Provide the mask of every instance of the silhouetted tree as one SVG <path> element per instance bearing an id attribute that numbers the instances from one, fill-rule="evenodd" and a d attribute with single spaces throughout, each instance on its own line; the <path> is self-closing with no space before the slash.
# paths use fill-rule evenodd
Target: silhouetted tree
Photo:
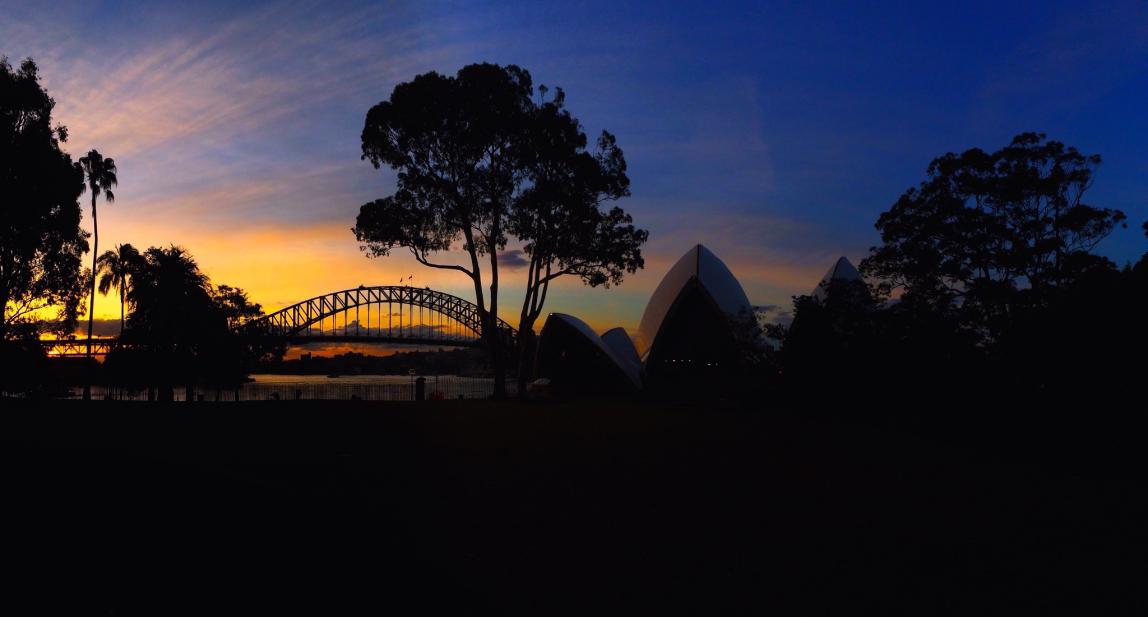
<path id="1" fill-rule="evenodd" d="M 735 365 L 741 367 L 737 376 L 738 380 L 743 380 L 747 374 L 758 372 L 769 365 L 772 359 L 770 355 L 770 348 L 766 339 L 770 331 L 769 326 L 774 325 L 765 323 L 765 313 L 755 308 L 751 310 L 741 310 L 737 315 L 727 315 L 734 341 L 734 348 L 737 353 L 737 361 Z M 767 367 L 775 370 L 776 367 Z"/>
<path id="2" fill-rule="evenodd" d="M 897 289 L 906 297 L 941 312 L 956 311 L 965 325 L 976 330 L 986 342 L 996 341 L 1025 308 L 1046 305 L 1057 290 L 1074 281 L 1084 271 L 1105 265 L 1089 252 L 1126 217 L 1121 211 L 1091 206 L 1083 201 L 1100 156 L 1087 155 L 1035 132 L 1017 135 L 1008 146 L 990 154 L 979 149 L 934 158 L 928 169 L 928 179 L 915 189 L 910 189 L 876 222 L 883 241 L 861 264 L 862 272 L 878 281 L 878 288 L 885 296 Z"/>
<path id="3" fill-rule="evenodd" d="M 242 289 L 225 285 L 213 287 L 190 254 L 180 246 L 165 248 L 150 247 L 129 271 L 131 280 L 127 293 L 127 302 L 131 309 L 122 338 L 131 347 L 109 354 L 107 363 L 121 381 L 159 385 L 160 400 L 171 400 L 175 385 L 182 383 L 187 389 L 189 401 L 193 385 L 235 386 L 242 381 L 250 367 L 260 360 L 282 355 L 283 350 L 277 341 L 243 340 L 234 328 L 264 314 L 260 305 L 251 301 Z"/>
<path id="4" fill-rule="evenodd" d="M 526 292 L 519 320 L 520 387 L 527 376 L 535 322 L 541 313 L 551 281 L 570 274 L 593 286 L 619 283 L 624 275 L 643 266 L 639 247 L 647 237 L 619 207 L 604 211 L 602 203 L 629 195 L 625 160 L 612 135 L 603 131 L 594 153 L 587 152 L 587 139 L 578 122 L 565 109 L 561 89 L 552 99 L 535 101 L 530 74 L 519 67 L 478 64 L 465 67 L 453 78 L 430 72 L 396 87 L 390 98 L 370 109 L 363 134 L 363 156 L 377 167 L 385 163 L 400 172 L 396 194 L 362 206 L 354 232 L 372 256 L 387 255 L 394 247 L 406 247 L 419 262 L 429 267 L 459 271 L 471 278 L 495 369 L 496 392 L 503 393 L 504 369 L 497 324 L 500 274 L 498 256 L 511 236 L 520 239 L 528 256 Z M 469 266 L 432 262 L 432 256 L 459 246 L 469 255 Z M 482 276 L 483 260 L 489 263 L 487 280 Z"/>
<path id="5" fill-rule="evenodd" d="M 832 279 L 823 283 L 826 287 L 824 296 L 806 295 L 794 297 L 793 319 L 789 327 L 782 332 L 774 328 L 774 337 L 782 339 L 780 356 L 787 378 L 797 393 L 817 392 L 817 400 L 852 396 L 862 382 L 867 357 L 872 355 L 875 347 L 876 333 L 875 313 L 878 307 L 862 281 L 842 279 Z M 831 390 L 823 387 L 829 380 L 836 385 Z"/>
<path id="6" fill-rule="evenodd" d="M 107 295 L 113 288 L 119 292 L 121 307 L 121 325 L 120 332 L 122 336 L 125 320 L 125 308 L 127 291 L 131 283 L 132 272 L 140 268 L 142 264 L 142 255 L 130 244 L 120 244 L 113 250 L 107 251 L 96 260 L 96 272 L 98 276 L 98 290 L 101 295 Z"/>
<path id="7" fill-rule="evenodd" d="M 231 335 L 226 346 L 235 347 L 233 354 L 225 365 L 231 367 L 224 370 L 223 381 L 234 380 L 228 374 L 245 373 L 260 363 L 280 360 L 286 351 L 286 343 L 278 337 L 259 336 L 249 332 L 245 333 L 238 329 L 241 325 L 265 316 L 261 304 L 252 302 L 245 291 L 239 288 L 226 285 L 220 285 L 212 290 L 212 297 L 217 311 L 221 313 L 225 319 Z M 231 366 L 237 359 L 240 366 Z"/>
<path id="8" fill-rule="evenodd" d="M 212 298 L 216 307 L 223 315 L 227 321 L 228 327 L 234 329 L 252 320 L 262 317 L 264 313 L 260 304 L 251 302 L 246 292 L 239 288 L 226 285 L 220 285 L 212 290 Z"/>
<path id="9" fill-rule="evenodd" d="M 471 278 L 487 344 L 493 355 L 496 395 L 504 393 L 505 365 L 497 323 L 500 279 L 498 255 L 513 234 L 524 241 L 532 258 L 523 316 L 531 325 L 542 305 L 548 283 L 559 275 L 574 274 L 595 285 L 620 280 L 621 272 L 641 266 L 637 245 L 646 239 L 620 210 L 600 212 L 600 201 L 625 196 L 628 184 L 621 152 L 607 133 L 599 141 L 599 156 L 587 154 L 580 126 L 563 110 L 561 96 L 541 104 L 534 102 L 531 74 L 516 66 L 472 64 L 450 77 L 431 72 L 396 86 L 390 98 L 369 110 L 362 137 L 363 157 L 378 167 L 385 163 L 399 172 L 396 193 L 362 206 L 353 232 L 374 257 L 386 255 L 395 247 L 404 247 L 424 266 L 461 272 Z M 435 255 L 460 247 L 469 256 L 469 265 L 432 262 Z M 541 230 L 543 224 L 559 225 L 555 230 Z M 482 277 L 484 259 L 488 274 Z"/>
<path id="10" fill-rule="evenodd" d="M 377 168 L 385 163 L 399 172 L 396 194 L 362 206 L 354 232 L 374 256 L 387 255 L 393 247 L 405 247 L 424 266 L 460 272 L 471 278 L 486 342 L 493 356 L 496 396 L 504 392 L 505 368 L 497 324 L 499 280 L 497 254 L 507 243 L 507 218 L 523 176 L 521 139 L 532 90 L 530 74 L 518 67 L 477 64 L 465 66 L 453 78 L 430 71 L 395 87 L 389 100 L 378 103 L 368 112 L 362 136 L 363 157 Z M 460 245 L 469 257 L 469 265 L 433 262 L 431 257 Z M 483 292 L 482 259 L 488 260 L 489 295 Z"/>
<path id="11" fill-rule="evenodd" d="M 1006 420 L 992 415 L 976 418 L 975 413 L 1009 409 L 1020 427 L 1024 411 L 1052 416 L 1037 403 L 1038 397 L 1100 392 L 1125 372 L 1116 360 L 1132 352 L 1122 341 L 1138 339 L 1143 319 L 1133 316 L 1140 305 L 1130 269 L 1122 274 L 1109 260 L 1091 253 L 1097 243 L 1125 220 L 1123 212 L 1090 205 L 1083 200 L 1100 159 L 1036 134 L 1026 132 L 995 153 L 974 150 L 939 157 L 929 165 L 927 181 L 905 193 L 876 223 L 883 241 L 862 264 L 861 270 L 875 281 L 875 303 L 859 282 L 853 290 L 834 288 L 823 303 L 811 297 L 796 297 L 793 326 L 785 333 L 781 359 L 792 392 L 812 392 L 828 378 L 876 410 L 914 423 L 935 422 L 934 428 L 950 426 L 956 415 L 938 421 L 929 408 L 957 410 L 962 426 L 984 431 L 983 422 Z M 880 405 L 882 392 L 895 392 L 900 404 Z M 1023 406 L 1014 404 L 1018 397 L 1030 397 Z"/>
<path id="12" fill-rule="evenodd" d="M 0 325 L 0 339 L 35 338 L 42 332 L 50 330 L 62 335 L 74 331 L 84 290 L 81 259 L 88 246 L 85 233 L 79 226 L 81 211 L 78 199 L 83 190 L 83 176 L 59 145 L 68 138 L 64 126 L 52 126 L 51 114 L 55 103 L 39 84 L 38 68 L 30 58 L 14 70 L 5 58 L 0 58 L 0 197 L 3 211 L 0 220 L 0 305 L 4 308 Z M 51 306 L 59 309 L 55 320 L 44 319 L 43 310 Z"/>
<path id="13" fill-rule="evenodd" d="M 128 291 L 127 298 L 133 309 L 128 318 L 123 340 L 136 348 L 134 355 L 145 360 L 136 364 L 150 382 L 160 385 L 160 400 L 171 400 L 173 386 L 180 382 L 189 385 L 196 380 L 197 359 L 201 359 L 204 350 L 227 332 L 226 318 L 217 309 L 212 298 L 208 279 L 199 269 L 194 259 L 181 247 L 173 246 L 166 249 L 153 247 L 146 250 L 141 267 L 132 272 L 132 283 Z"/>
<path id="14" fill-rule="evenodd" d="M 1134 270 L 1138 272 L 1143 270 L 1144 274 L 1148 276 L 1148 251 L 1141 258 L 1133 267 Z M 1147 239 L 1148 237 L 1148 220 L 1141 226 Z"/>
<path id="15" fill-rule="evenodd" d="M 587 151 L 587 139 L 579 123 L 564 107 L 564 92 L 557 88 L 555 96 L 549 100 L 544 99 L 532 109 L 523 139 L 527 184 L 515 201 L 509 219 L 508 232 L 523 242 L 523 251 L 528 257 L 525 293 L 518 324 L 518 391 L 523 396 L 532 369 L 535 344 L 534 326 L 543 309 L 551 282 L 563 276 L 575 276 L 591 287 L 620 284 L 626 273 L 633 273 L 644 266 L 640 248 L 648 237 L 648 232 L 634 227 L 631 217 L 617 206 L 605 211 L 602 204 L 630 195 L 625 159 L 613 135 L 603 130 L 594 153 Z M 544 85 L 539 87 L 543 97 L 548 91 Z"/>
<path id="16" fill-rule="evenodd" d="M 93 220 L 93 242 L 92 246 L 93 260 L 92 273 L 98 272 L 97 262 L 98 256 L 98 230 L 97 207 L 98 198 L 102 193 L 108 203 L 113 202 L 115 197 L 111 188 L 117 185 L 116 166 L 113 158 L 106 158 L 94 148 L 86 155 L 80 158 L 77 164 L 78 168 L 82 170 L 87 181 L 86 186 L 91 194 L 91 201 Z M 95 277 L 93 277 L 90 292 L 90 300 L 88 313 L 87 356 L 90 361 L 91 355 L 94 310 L 94 299 L 97 291 Z M 84 390 L 84 400 L 90 398 L 90 383 L 86 383 Z"/>
<path id="17" fill-rule="evenodd" d="M 1028 311 L 1003 338 L 1000 351 L 1001 363 L 1016 373 L 1015 382 L 1060 401 L 1085 399 L 1089 404 L 1108 393 L 1118 393 L 1121 397 L 1134 398 L 1138 393 L 1143 371 L 1143 363 L 1135 361 L 1148 343 L 1148 266 L 1148 252 L 1138 264 L 1119 269 L 1105 259 L 1093 258 L 1077 275 L 1070 285 L 1065 285 L 1045 309 Z"/>

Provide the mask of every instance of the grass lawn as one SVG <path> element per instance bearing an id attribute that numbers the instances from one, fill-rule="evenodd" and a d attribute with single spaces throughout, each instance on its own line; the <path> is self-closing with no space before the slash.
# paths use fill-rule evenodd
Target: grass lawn
<path id="1" fill-rule="evenodd" d="M 449 401 L 429 403 L 314 402 L 154 404 L 58 402 L 35 405 L 0 400 L 6 603 L 51 613 L 70 605 L 79 614 L 263 613 L 305 609 L 315 614 L 443 613 L 458 614 L 869 614 L 944 615 L 1116 614 L 1144 609 L 1140 593 L 1145 555 L 1142 485 L 1098 472 L 1049 467 L 886 430 L 777 410 L 749 410 L 692 404 L 603 402 L 552 403 Z"/>

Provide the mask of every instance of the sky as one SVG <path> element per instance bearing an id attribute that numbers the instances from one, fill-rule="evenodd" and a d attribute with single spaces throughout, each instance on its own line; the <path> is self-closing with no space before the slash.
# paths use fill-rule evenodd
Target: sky
<path id="1" fill-rule="evenodd" d="M 1000 148 L 1019 132 L 1036 131 L 1104 158 L 1090 193 L 1091 204 L 1126 211 L 1130 222 L 1097 249 L 1120 264 L 1138 259 L 1148 247 L 1139 226 L 1148 215 L 1148 6 L 1142 2 L 924 3 L 860 3 L 524 2 L 520 3 L 342 2 L 0 2 L 0 55 L 34 58 L 71 138 L 65 147 L 76 159 L 93 146 L 116 160 L 120 175 L 114 204 L 99 206 L 100 251 L 126 241 L 138 247 L 176 245 L 187 247 L 213 281 L 241 287 L 269 311 L 331 291 L 364 285 L 387 285 L 413 274 L 413 284 L 472 297 L 469 281 L 460 274 L 425 269 L 406 256 L 366 259 L 350 231 L 360 205 L 393 192 L 395 175 L 361 160 L 360 134 L 366 112 L 400 83 L 430 70 L 451 74 L 470 62 L 514 63 L 531 71 L 535 83 L 564 88 L 569 108 L 592 136 L 605 129 L 615 134 L 628 162 L 633 196 L 620 203 L 649 232 L 645 269 L 612 289 L 589 289 L 569 279 L 550 292 L 547 310 L 575 314 L 600 330 L 619 325 L 635 331 L 651 292 L 676 258 L 700 242 L 726 261 L 755 305 L 788 308 L 793 295 L 809 293 L 839 255 L 858 263 L 879 239 L 872 224 L 907 189 L 922 181 L 930 159 L 949 151 Z M 520 304 L 522 272 L 504 274 L 503 307 Z M 97 298 L 96 317 L 119 319 L 118 298 Z"/>

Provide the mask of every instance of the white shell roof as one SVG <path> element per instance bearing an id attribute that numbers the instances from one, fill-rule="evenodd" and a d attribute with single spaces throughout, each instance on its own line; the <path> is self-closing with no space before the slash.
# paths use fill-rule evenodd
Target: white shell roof
<path id="1" fill-rule="evenodd" d="M 640 365 L 636 365 L 626 359 L 624 355 L 619 355 L 611 345 L 607 344 L 588 324 L 574 316 L 562 313 L 551 313 L 547 319 L 557 319 L 569 325 L 579 332 L 588 340 L 598 347 L 619 369 L 632 383 L 637 388 L 641 388 Z M 615 328 L 616 331 L 622 328 Z M 626 336 L 623 330 L 622 335 Z M 616 335 L 611 337 L 616 338 Z"/>
<path id="2" fill-rule="evenodd" d="M 828 287 L 832 281 L 861 281 L 861 276 L 853 265 L 846 257 L 842 256 L 837 260 L 810 294 L 814 298 L 820 301 L 826 300 L 828 293 Z"/>
<path id="3" fill-rule="evenodd" d="M 649 300 L 639 326 L 639 336 L 646 350 L 650 348 L 665 316 L 682 290 L 692 279 L 697 278 L 722 311 L 734 316 L 744 311 L 752 313 L 752 307 L 741 285 L 722 261 L 706 247 L 699 244 L 693 247 L 681 257 L 663 278 Z"/>
<path id="4" fill-rule="evenodd" d="M 641 366 L 641 361 L 636 348 L 633 342 L 624 329 L 620 327 L 616 327 L 603 333 L 601 337 L 604 343 L 611 349 L 619 359 L 633 366 L 634 370 L 640 374 Z"/>

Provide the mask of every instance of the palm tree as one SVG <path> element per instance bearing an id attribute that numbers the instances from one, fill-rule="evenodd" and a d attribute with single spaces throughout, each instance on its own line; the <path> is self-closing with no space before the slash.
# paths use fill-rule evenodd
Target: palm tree
<path id="1" fill-rule="evenodd" d="M 96 263 L 98 252 L 98 230 L 96 209 L 98 197 L 103 194 L 108 203 L 114 202 L 114 195 L 111 188 L 117 185 L 116 166 L 113 158 L 105 158 L 97 150 L 93 149 L 85 156 L 80 158 L 77 164 L 86 176 L 87 182 L 86 188 L 90 189 L 92 200 L 93 226 L 93 268 L 92 287 L 88 317 L 87 356 L 90 363 L 91 355 L 94 308 L 94 299 L 96 291 Z M 84 399 L 90 399 L 90 378 L 84 389 Z"/>
<path id="2" fill-rule="evenodd" d="M 131 272 L 133 279 L 125 297 L 137 308 L 133 313 L 133 323 L 141 328 L 155 330 L 170 326 L 178 330 L 187 325 L 170 317 L 201 310 L 202 306 L 211 304 L 209 280 L 199 269 L 196 261 L 185 248 L 177 246 L 166 248 L 150 247 L 142 256 L 139 267 Z"/>
<path id="3" fill-rule="evenodd" d="M 139 268 L 131 273 L 132 278 L 126 298 L 134 307 L 124 336 L 149 353 L 153 359 L 152 376 L 160 384 L 160 400 L 171 400 L 174 384 L 194 377 L 197 357 L 204 345 L 210 343 L 217 332 L 227 332 L 226 322 L 222 314 L 214 309 L 208 278 L 200 271 L 194 258 L 182 247 L 173 246 L 168 248 L 150 248 L 143 255 Z"/>
<path id="4" fill-rule="evenodd" d="M 120 333 L 122 337 L 125 319 L 124 315 L 127 291 L 131 283 L 132 273 L 138 269 L 142 258 L 139 252 L 130 244 L 121 244 L 116 246 L 116 250 L 110 250 L 101 255 L 97 259 L 98 290 L 101 295 L 107 295 L 111 289 L 116 289 L 119 293 L 121 305 L 121 323 Z"/>

